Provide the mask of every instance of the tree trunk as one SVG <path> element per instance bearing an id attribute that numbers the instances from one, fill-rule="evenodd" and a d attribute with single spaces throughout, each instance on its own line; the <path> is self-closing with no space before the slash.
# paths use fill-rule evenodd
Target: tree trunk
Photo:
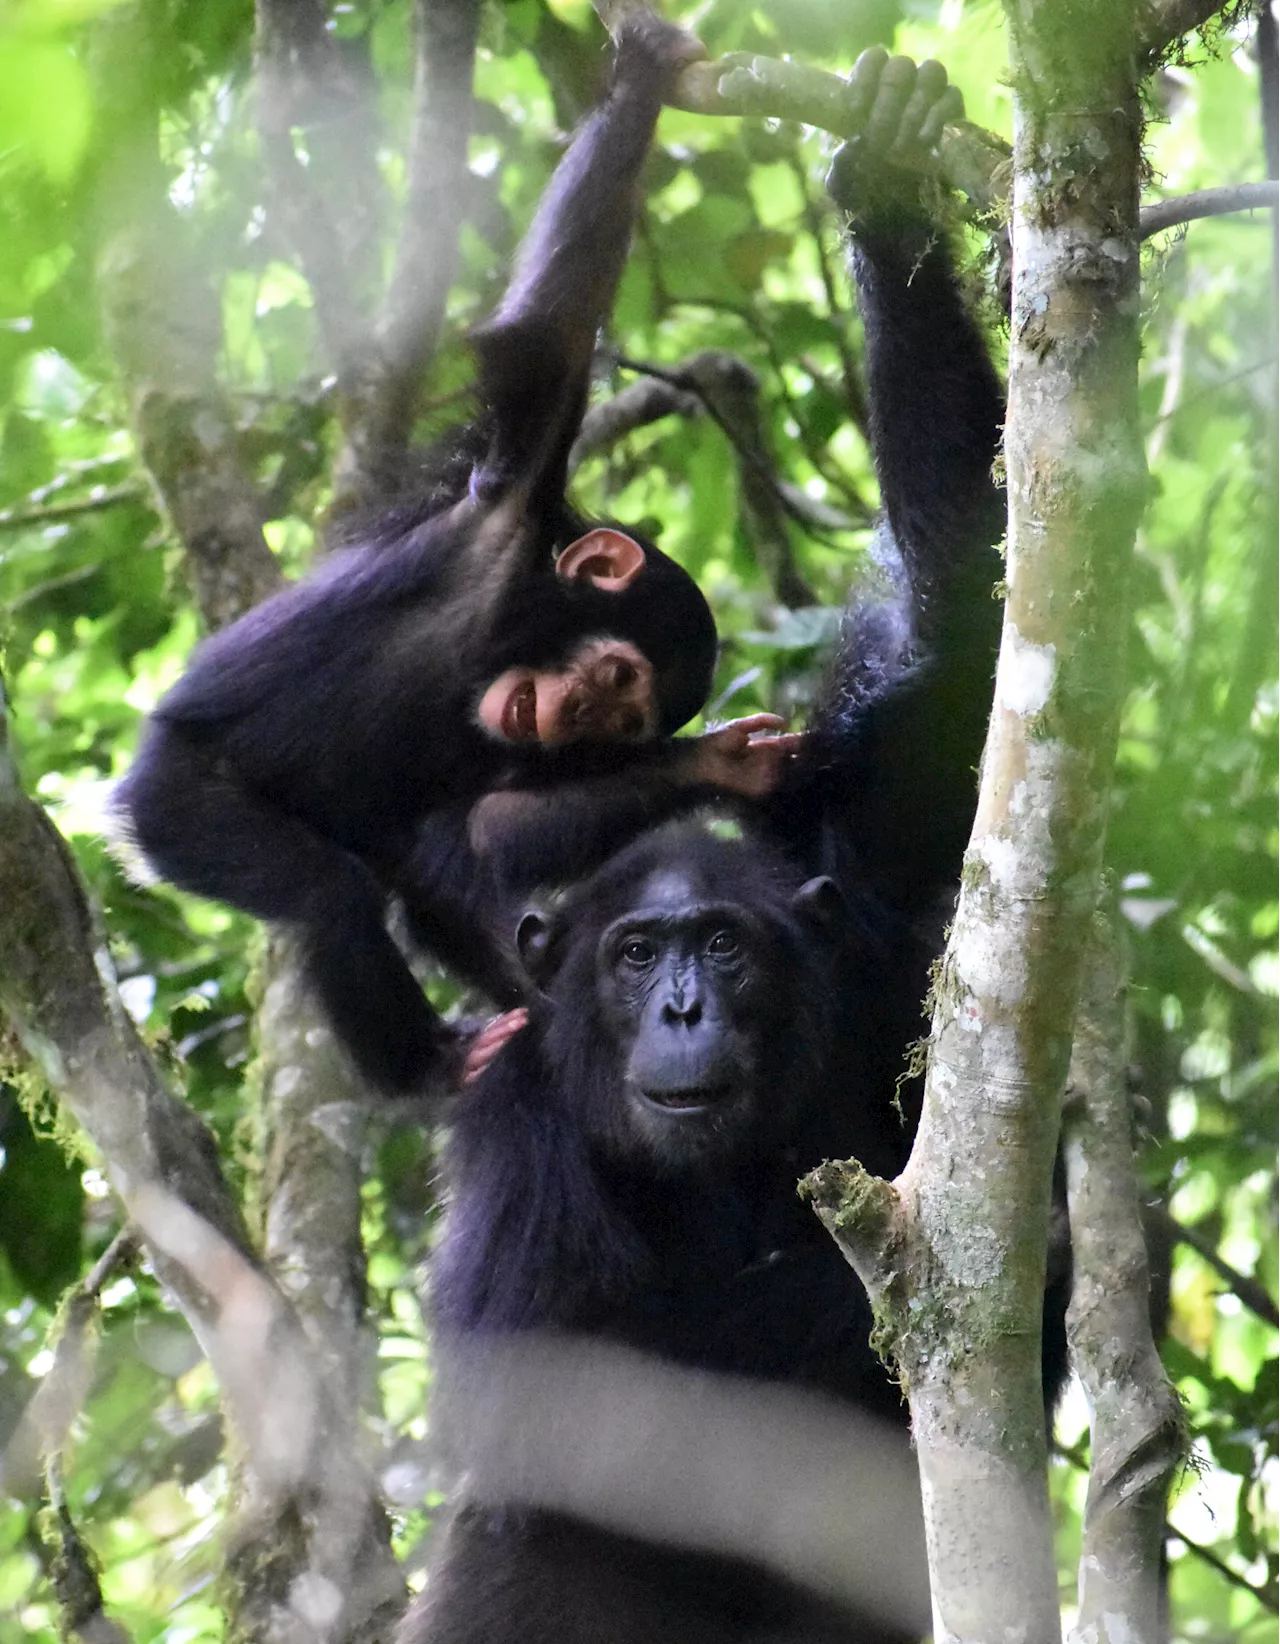
<path id="1" fill-rule="evenodd" d="M 907 1169 L 892 1187 L 851 1166 L 826 1166 L 811 1179 L 818 1207 L 867 1284 L 910 1396 L 930 1556 L 936 1641 L 1036 1641 L 1059 1636 L 1040 1372 L 1040 1322 L 1053 1164 L 1085 944 L 1096 899 L 1124 676 L 1128 568 L 1146 481 L 1137 421 L 1139 117 L 1132 4 L 1121 0 L 1008 0 L 1015 88 L 1014 272 L 1007 457 L 1009 488 L 1008 600 L 976 817 L 954 927 L 936 990 L 922 1125 Z"/>

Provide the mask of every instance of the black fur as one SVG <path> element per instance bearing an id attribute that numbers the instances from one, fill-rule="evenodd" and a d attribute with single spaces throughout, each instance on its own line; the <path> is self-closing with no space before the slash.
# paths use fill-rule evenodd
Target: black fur
<path id="1" fill-rule="evenodd" d="M 551 751 L 501 745 L 481 732 L 474 717 L 481 691 L 511 665 L 554 666 L 588 635 L 631 640 L 653 663 L 660 733 L 666 737 L 703 705 L 716 654 L 714 624 L 702 594 L 683 570 L 645 541 L 645 570 L 624 592 L 610 593 L 554 575 L 554 552 L 586 529 L 563 501 L 567 454 L 582 418 L 596 333 L 608 312 L 628 244 L 637 180 L 668 78 L 688 53 L 689 37 L 651 17 L 628 25 L 609 97 L 579 133 L 548 188 L 501 309 L 477 336 L 484 418 L 411 504 L 400 503 L 303 583 L 289 587 L 198 648 L 186 674 L 151 715 L 135 764 L 117 793 L 123 827 L 161 877 L 299 930 L 311 976 L 338 1032 L 369 1079 L 392 1090 L 415 1090 L 452 1042 L 383 926 L 388 891 L 404 893 L 414 934 L 444 963 L 504 1006 L 518 1002 L 522 989 L 488 924 L 489 870 L 471 860 L 464 818 L 475 799 L 511 779 L 554 784 L 568 774 L 626 772 L 629 788 L 647 793 L 650 815 L 676 808 L 687 798 L 670 778 L 674 748 Z"/>
<path id="2" fill-rule="evenodd" d="M 869 1310 L 859 1282 L 795 1190 L 798 1176 L 825 1158 L 854 1156 L 887 1177 L 903 1168 L 918 1116 L 919 1086 L 906 1085 L 901 1115 L 891 1103 L 908 1045 L 925 1031 L 920 1008 L 956 889 L 991 696 L 1003 506 L 991 476 L 1003 415 L 1003 394 L 934 228 L 919 208 L 868 199 L 856 170 L 837 168 L 832 187 L 853 209 L 853 265 L 865 327 L 872 435 L 890 539 L 901 565 L 897 598 L 850 611 L 829 692 L 795 771 L 768 802 L 652 831 L 571 892 L 526 945 L 539 992 L 529 1029 L 510 1042 L 459 1107 L 449 1162 L 453 1203 L 433 1282 L 441 1341 L 541 1328 L 577 1332 L 641 1348 L 686 1365 L 808 1388 L 906 1425 L 901 1398 L 869 1347 Z M 766 1640 L 803 1644 L 904 1644 L 916 1633 L 827 1605 L 753 1566 L 627 1539 L 558 1513 L 467 1503 L 455 1517 L 436 1571 L 404 1634 L 414 1644 Z M 1065 1356 L 1060 1334 L 1047 1338 L 1046 1386 L 1056 1387 Z M 715 935 L 730 930 L 731 968 Z"/>

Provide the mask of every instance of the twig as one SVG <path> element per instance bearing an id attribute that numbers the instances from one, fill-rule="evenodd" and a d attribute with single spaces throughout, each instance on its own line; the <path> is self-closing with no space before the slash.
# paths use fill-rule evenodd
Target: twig
<path id="1" fill-rule="evenodd" d="M 147 500 L 147 489 L 134 481 L 111 488 L 100 488 L 90 496 L 24 509 L 9 509 L 0 511 L 0 531 L 17 531 L 30 528 L 39 528 L 85 514 L 102 511 L 130 502 Z"/>
<path id="2" fill-rule="evenodd" d="M 1280 1308 L 1263 1285 L 1257 1280 L 1238 1271 L 1223 1259 L 1211 1241 L 1198 1231 L 1177 1220 L 1162 1206 L 1153 1206 L 1150 1213 L 1172 1239 L 1187 1245 L 1222 1279 L 1230 1293 L 1259 1318 L 1274 1327 L 1280 1327 Z"/>
<path id="3" fill-rule="evenodd" d="M 1144 205 L 1140 212 L 1140 237 L 1144 240 L 1173 227 L 1198 219 L 1254 209 L 1276 208 L 1279 186 L 1272 180 L 1236 184 L 1197 191 Z"/>
<path id="4" fill-rule="evenodd" d="M 703 395 L 695 388 L 681 388 L 676 380 L 668 381 L 647 374 L 642 380 L 628 385 L 608 400 L 589 408 L 569 457 L 571 474 L 588 458 L 604 450 L 636 430 L 674 414 L 691 419 L 707 410 Z M 866 525 L 871 517 L 865 511 L 856 518 L 809 497 L 798 487 L 774 476 L 773 482 L 782 505 L 796 522 L 819 533 L 853 530 Z M 638 362 L 628 362 L 633 369 L 649 370 Z"/>
<path id="5" fill-rule="evenodd" d="M 61 1454 L 73 1424 L 82 1412 L 93 1376 L 96 1336 L 94 1331 L 99 1293 L 115 1272 L 133 1262 L 139 1248 L 135 1234 L 127 1229 L 116 1236 L 86 1277 L 65 1294 L 44 1343 L 52 1352 L 52 1362 L 26 1406 L 0 1458 L 0 1479 L 7 1494 L 22 1495 L 38 1474 L 42 1458 L 46 1465 Z"/>
<path id="6" fill-rule="evenodd" d="M 729 441 L 738 456 L 744 487 L 751 486 L 750 506 L 754 509 L 762 502 L 766 486 L 784 514 L 818 537 L 833 529 L 852 528 L 863 521 L 833 521 L 827 511 L 812 507 L 795 488 L 779 481 L 770 462 L 756 402 L 759 385 L 754 373 L 738 356 L 720 350 L 706 350 L 677 367 L 667 368 L 619 356 L 619 366 L 652 376 L 674 389 L 692 392 Z M 792 597 L 788 599 L 776 588 L 783 603 L 814 604 L 814 596 L 802 597 L 803 581 L 785 573 L 785 557 L 777 568 Z"/>
<path id="7" fill-rule="evenodd" d="M 1192 1540 L 1185 1534 L 1171 1525 L 1166 1525 L 1166 1535 L 1179 1541 L 1196 1557 L 1214 1569 L 1228 1582 L 1249 1594 L 1265 1609 L 1274 1614 L 1280 1612 L 1280 1600 L 1272 1586 L 1259 1587 L 1234 1570 L 1212 1550 Z"/>
<path id="8" fill-rule="evenodd" d="M 785 369 L 787 364 L 767 326 L 749 305 L 733 303 L 721 298 L 703 295 L 678 298 L 678 306 L 731 315 L 749 331 L 767 355 L 779 395 L 799 430 L 799 442 L 811 464 L 831 488 L 843 498 L 847 508 L 859 524 L 868 524 L 874 515 L 845 473 L 826 459 L 823 449 L 810 436 L 805 419 L 787 383 Z M 820 371 L 805 363 L 805 367 L 816 380 L 826 380 Z M 850 407 L 851 418 L 857 422 Z"/>

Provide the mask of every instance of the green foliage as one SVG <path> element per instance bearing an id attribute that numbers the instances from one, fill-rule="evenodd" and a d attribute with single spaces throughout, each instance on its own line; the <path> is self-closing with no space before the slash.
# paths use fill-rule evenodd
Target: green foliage
<path id="1" fill-rule="evenodd" d="M 1276 1293 L 1276 1230 L 1276 473 L 1268 225 L 1233 217 L 1167 236 L 1147 253 L 1144 394 L 1154 495 L 1139 541 L 1131 672 L 1109 846 L 1133 934 L 1135 1048 L 1149 1186 L 1228 1263 Z M 106 792 L 129 761 L 142 715 L 179 671 L 198 631 L 177 545 L 137 466 L 122 384 L 93 294 L 104 155 L 115 136 L 88 78 L 97 31 L 124 15 L 98 0 L 25 0 L 0 18 L 0 644 L 21 772 L 71 839 L 106 920 L 129 1008 L 213 1126 L 235 1175 L 250 1041 L 250 922 L 190 898 L 133 885 L 101 841 Z M 587 462 L 576 481 L 584 505 L 655 525 L 712 596 L 725 640 L 714 711 L 800 713 L 812 698 L 845 590 L 863 574 L 875 482 L 842 375 L 860 345 L 821 184 L 827 141 L 785 125 L 714 120 L 667 110 L 647 180 L 646 212 L 611 329 L 620 355 L 668 366 L 703 348 L 734 351 L 759 375 L 765 438 L 779 475 L 853 526 L 791 531 L 798 562 L 824 608 L 781 610 L 738 510 L 735 450 L 709 418 L 657 422 Z M 270 496 L 268 538 L 289 575 L 305 564 L 322 523 L 337 432 L 310 289 L 263 221 L 263 192 L 250 111 L 248 0 L 173 0 L 147 8 L 157 54 L 123 110 L 151 137 L 174 222 L 221 298 L 220 367 L 245 465 Z M 133 1638 L 218 1639 L 216 1526 L 227 1496 L 212 1376 L 152 1280 L 143 1274 L 110 1284 L 93 1392 L 67 1461 L 71 1508 L 101 1559 L 110 1610 Z M 1169 1365 L 1186 1402 L 1195 1453 L 1173 1509 L 1172 1588 L 1177 1638 L 1273 1638 L 1276 1575 L 1276 1334 L 1185 1244 L 1172 1257 Z M 585 0 L 522 0 L 485 14 L 460 269 L 428 387 L 424 435 L 445 425 L 470 377 L 464 331 L 494 303 L 510 252 L 558 155 L 558 139 L 599 83 L 601 33 Z M 0 1084 L 0 1446 L 50 1361 L 43 1342 L 60 1289 L 100 1252 L 117 1221 L 101 1177 L 36 1134 Z M 993 0 L 851 6 L 712 0 L 695 14 L 710 49 L 789 52 L 838 70 L 875 37 L 946 62 L 975 120 L 1009 135 L 1002 12 Z M 372 1313 L 379 1344 L 380 1429 L 389 1449 L 422 1437 L 428 1377 L 416 1285 L 434 1214 L 429 1147 L 414 1132 L 387 1133 L 365 1198 Z M 1232 35 L 1220 55 L 1162 71 L 1153 89 L 1152 164 L 1163 193 L 1261 176 L 1257 73 L 1246 46 Z M 402 195 L 412 70 L 408 5 L 356 0 L 334 14 L 353 52 L 368 46 L 383 128 L 379 165 L 394 202 Z M 30 1491 L 0 1511 L 0 1641 L 57 1636 Z M 1077 1543 L 1082 1474 L 1058 1464 L 1064 1558 Z M 424 1515 L 406 1506 L 397 1528 L 408 1546 Z M 615 370 L 601 396 L 632 380 Z"/>

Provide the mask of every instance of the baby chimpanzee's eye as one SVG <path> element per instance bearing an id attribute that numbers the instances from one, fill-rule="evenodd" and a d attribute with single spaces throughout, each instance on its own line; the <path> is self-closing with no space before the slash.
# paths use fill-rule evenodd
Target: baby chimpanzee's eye
<path id="1" fill-rule="evenodd" d="M 619 716 L 617 733 L 620 739 L 627 740 L 639 739 L 644 734 L 645 724 L 643 716 L 635 710 L 630 710 Z"/>
<path id="2" fill-rule="evenodd" d="M 638 670 L 632 662 L 625 660 L 619 660 L 615 665 L 613 682 L 616 689 L 626 689 L 635 683 L 638 676 Z"/>

